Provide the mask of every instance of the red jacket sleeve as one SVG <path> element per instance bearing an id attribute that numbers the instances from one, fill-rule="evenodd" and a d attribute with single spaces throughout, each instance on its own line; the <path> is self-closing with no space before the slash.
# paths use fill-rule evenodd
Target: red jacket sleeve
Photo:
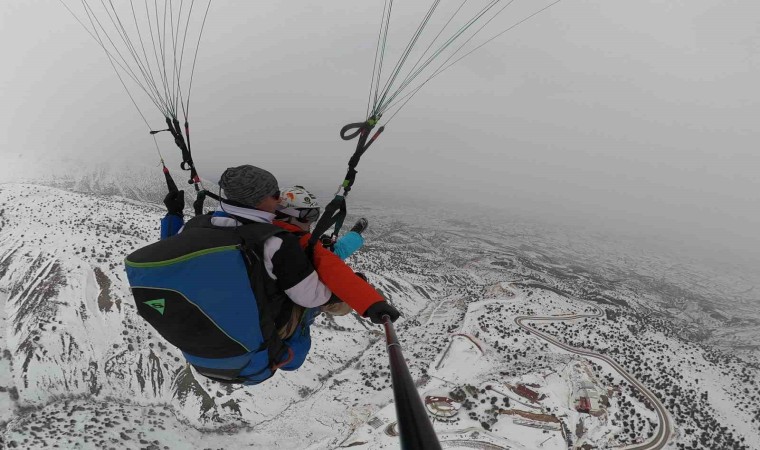
<path id="1" fill-rule="evenodd" d="M 339 298 L 349 305 L 359 314 L 363 316 L 369 306 L 385 299 L 371 285 L 356 275 L 352 269 L 348 266 L 336 255 L 319 244 L 314 247 L 313 265 L 323 283 Z M 311 235 L 307 234 L 301 237 L 301 244 L 305 247 Z"/>

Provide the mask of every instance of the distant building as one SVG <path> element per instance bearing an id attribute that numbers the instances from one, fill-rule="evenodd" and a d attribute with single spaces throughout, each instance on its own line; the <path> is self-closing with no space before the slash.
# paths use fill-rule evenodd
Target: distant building
<path id="1" fill-rule="evenodd" d="M 580 397 L 577 402 L 575 406 L 576 410 L 579 412 L 590 413 L 591 407 L 591 403 L 589 398 L 587 397 Z"/>
<path id="2" fill-rule="evenodd" d="M 573 445 L 572 437 L 570 431 L 567 426 L 563 420 L 560 420 L 561 430 L 563 436 L 566 442 L 568 449 L 571 449 Z"/>
<path id="3" fill-rule="evenodd" d="M 378 417 L 373 417 L 368 423 L 372 428 L 376 429 L 382 426 L 384 422 Z"/>
<path id="4" fill-rule="evenodd" d="M 512 421 L 518 425 L 541 429 L 551 431 L 561 431 L 561 427 L 560 423 L 556 422 L 547 422 L 535 421 L 527 419 L 521 418 L 517 418 Z"/>
<path id="5" fill-rule="evenodd" d="M 543 397 L 537 392 L 533 390 L 522 384 L 518 384 L 517 386 L 512 389 L 515 393 L 535 403 L 543 399 Z"/>
<path id="6" fill-rule="evenodd" d="M 426 396 L 424 401 L 427 411 L 437 419 L 443 421 L 447 421 L 453 419 L 458 413 L 462 404 L 448 397 L 438 396 Z"/>
<path id="7" fill-rule="evenodd" d="M 574 396 L 575 409 L 579 412 L 588 413 L 595 416 L 603 413 L 603 409 L 601 399 L 601 395 L 598 388 L 592 383 L 586 380 L 579 382 L 575 389 Z"/>

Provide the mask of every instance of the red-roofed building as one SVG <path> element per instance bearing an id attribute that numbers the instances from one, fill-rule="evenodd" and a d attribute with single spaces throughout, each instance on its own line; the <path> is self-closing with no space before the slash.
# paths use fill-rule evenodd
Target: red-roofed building
<path id="1" fill-rule="evenodd" d="M 589 398 L 587 397 L 580 397 L 578 402 L 576 406 L 576 410 L 579 412 L 589 413 L 591 409 L 591 402 Z"/>
<path id="2" fill-rule="evenodd" d="M 526 386 L 522 384 L 518 384 L 516 388 L 513 389 L 515 393 L 533 402 L 537 402 L 541 399 L 539 393 L 532 390 Z"/>

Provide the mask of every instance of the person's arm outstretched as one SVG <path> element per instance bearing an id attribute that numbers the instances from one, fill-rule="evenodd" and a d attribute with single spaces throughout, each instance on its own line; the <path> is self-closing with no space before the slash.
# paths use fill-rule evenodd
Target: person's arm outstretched
<path id="1" fill-rule="evenodd" d="M 400 316 L 399 312 L 378 292 L 364 279 L 359 276 L 336 255 L 327 249 L 319 245 L 314 247 L 314 265 L 325 285 L 332 290 L 333 294 L 343 301 L 363 317 L 369 317 L 374 323 L 380 323 L 381 314 L 387 314 L 393 322 Z"/>

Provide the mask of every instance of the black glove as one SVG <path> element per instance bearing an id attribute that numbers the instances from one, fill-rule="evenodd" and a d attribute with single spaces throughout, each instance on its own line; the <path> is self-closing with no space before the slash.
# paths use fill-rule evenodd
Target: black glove
<path id="1" fill-rule="evenodd" d="M 320 237 L 320 241 L 324 248 L 326 248 L 332 251 L 334 247 L 334 245 L 336 241 L 332 236 L 325 234 L 324 234 Z"/>
<path id="2" fill-rule="evenodd" d="M 179 190 L 177 191 L 169 192 L 166 196 L 164 200 L 165 205 L 169 214 L 178 216 L 182 217 L 185 204 L 184 190 Z"/>
<path id="3" fill-rule="evenodd" d="M 395 322 L 400 316 L 400 312 L 388 302 L 384 301 L 380 301 L 371 305 L 365 312 L 364 316 L 370 318 L 371 321 L 376 324 L 383 324 L 383 315 L 389 315 L 391 322 Z"/>

